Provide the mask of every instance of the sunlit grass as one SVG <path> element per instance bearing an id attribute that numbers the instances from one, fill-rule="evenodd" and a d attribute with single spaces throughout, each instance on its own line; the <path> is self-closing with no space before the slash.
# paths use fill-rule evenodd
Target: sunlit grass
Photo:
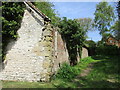
<path id="1" fill-rule="evenodd" d="M 120 73 L 118 72 L 119 70 L 118 63 L 119 65 L 118 58 L 117 56 L 111 56 L 107 57 L 109 56 L 104 57 L 106 56 L 100 58 L 102 59 L 98 61 L 100 62 L 97 62 L 94 64 L 93 69 L 86 77 L 82 77 L 84 78 L 84 82 L 83 80 L 80 80 L 80 83 L 84 83 L 84 86 L 82 87 L 93 88 L 118 88 L 120 83 L 120 80 L 119 76 L 120 78 Z M 96 58 L 97 61 L 100 57 L 98 59 Z"/>

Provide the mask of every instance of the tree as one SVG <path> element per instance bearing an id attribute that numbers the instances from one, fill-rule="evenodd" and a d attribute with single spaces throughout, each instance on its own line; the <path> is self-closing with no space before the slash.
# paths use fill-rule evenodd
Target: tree
<path id="1" fill-rule="evenodd" d="M 80 18 L 75 20 L 79 21 L 77 22 L 80 23 L 80 27 L 82 27 L 86 32 L 93 29 L 92 25 L 93 23 L 93 22 L 91 18 Z"/>
<path id="2" fill-rule="evenodd" d="M 113 34 L 114 35 L 116 39 L 120 39 L 120 0 L 118 3 L 117 1 L 116 11 L 117 9 L 118 20 L 116 20 L 116 22 L 112 25 L 110 29 L 112 30 Z"/>
<path id="3" fill-rule="evenodd" d="M 96 28 L 100 31 L 100 35 L 104 36 L 103 35 L 104 33 L 109 32 L 110 28 L 111 25 L 114 20 L 115 16 L 113 10 L 113 8 L 110 4 L 109 6 L 107 2 L 100 2 L 100 3 L 96 5 L 96 10 L 94 14 L 95 15 L 94 24 Z"/>
<path id="4" fill-rule="evenodd" d="M 52 20 L 52 24 L 57 25 L 57 23 L 60 18 L 56 16 L 58 14 L 55 13 L 55 9 L 53 9 L 54 6 L 55 5 L 49 2 L 35 2 L 33 3 L 41 12 L 42 10 L 42 14 L 43 13 L 47 16 Z"/>
<path id="5" fill-rule="evenodd" d="M 116 39 L 120 39 L 120 28 L 119 24 L 120 26 L 120 21 L 116 21 L 115 23 L 111 28 L 112 31 Z"/>
<path id="6" fill-rule="evenodd" d="M 85 35 L 86 39 L 88 37 L 87 34 L 88 31 L 92 31 L 93 29 L 93 20 L 90 18 L 78 18 L 80 19 L 76 19 L 79 24 L 80 22 L 80 27 L 86 32 Z"/>
<path id="7" fill-rule="evenodd" d="M 89 41 L 85 41 L 85 44 L 89 47 L 95 47 L 96 45 L 96 43 L 92 40 L 87 40 Z"/>
<path id="8" fill-rule="evenodd" d="M 113 35 L 110 33 L 104 33 L 102 37 L 102 40 L 101 40 L 103 43 L 104 44 L 110 35 L 111 36 Z"/>
<path id="9" fill-rule="evenodd" d="M 120 40 L 120 2 L 119 0 L 117 7 L 118 16 L 119 20 L 115 23 L 116 30 L 115 34 L 118 40 L 119 38 Z"/>
<path id="10" fill-rule="evenodd" d="M 81 52 L 83 44 L 85 40 L 85 32 L 79 25 L 81 24 L 79 23 L 75 20 L 68 19 L 65 17 L 64 16 L 63 20 L 60 21 L 58 26 L 60 29 L 60 31 L 59 31 L 64 39 L 65 40 L 68 51 L 70 58 L 70 64 L 73 65 L 77 64 L 77 60 L 78 52 L 80 56 L 81 54 Z"/>
<path id="11" fill-rule="evenodd" d="M 118 1 L 117 6 L 118 17 L 120 21 L 120 1 Z"/>

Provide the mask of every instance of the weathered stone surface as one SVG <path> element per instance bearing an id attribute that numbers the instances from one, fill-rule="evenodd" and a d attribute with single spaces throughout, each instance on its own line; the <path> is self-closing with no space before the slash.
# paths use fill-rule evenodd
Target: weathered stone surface
<path id="1" fill-rule="evenodd" d="M 33 11 L 36 18 L 33 17 L 33 15 L 31 15 L 31 13 L 26 10 L 25 11 L 24 16 L 21 24 L 21 28 L 18 31 L 19 38 L 18 39 L 16 42 L 11 41 L 8 46 L 7 49 L 8 52 L 7 53 L 5 61 L 7 62 L 7 65 L 6 65 L 4 70 L 1 72 L 0 73 L 2 76 L 0 78 L 2 80 L 11 80 L 28 81 L 40 81 L 42 77 L 41 75 L 42 73 L 47 73 L 46 71 L 44 72 L 43 72 L 45 67 L 47 70 L 49 66 L 50 69 L 50 61 L 47 62 L 45 58 L 45 56 L 49 56 L 53 53 L 52 52 L 50 48 L 49 49 L 51 42 L 47 41 L 43 41 L 42 38 L 44 34 L 44 31 L 41 30 L 46 26 L 44 26 L 44 22 L 43 18 L 38 15 L 37 14 L 37 13 Z M 51 32 L 49 31 L 47 32 L 45 32 L 45 34 L 49 34 Z M 38 20 L 35 19 L 37 18 L 41 21 L 39 23 Z M 44 51 L 44 46 L 47 49 L 45 50 Z M 47 78 L 44 80 L 46 81 L 49 79 Z M 46 43 L 42 45 L 42 42 Z M 51 40 L 53 39 L 51 38 L 50 38 Z M 46 77 L 45 75 L 44 78 Z M 45 63 L 44 61 L 45 59 Z"/>
<path id="2" fill-rule="evenodd" d="M 51 42 L 50 42 L 45 41 L 41 42 L 41 45 L 48 47 L 51 47 Z"/>
<path id="3" fill-rule="evenodd" d="M 48 29 L 49 30 L 45 30 L 44 32 L 44 36 L 52 36 L 52 32 Z"/>
<path id="4" fill-rule="evenodd" d="M 66 44 L 62 39 L 61 34 L 60 36 L 59 32 L 55 31 L 54 34 L 55 34 L 54 39 L 54 51 L 55 49 L 54 56 L 55 60 L 53 62 L 53 66 L 52 71 L 55 72 L 59 69 L 63 62 L 65 62 L 69 63 L 69 55 L 67 49 Z"/>
<path id="5" fill-rule="evenodd" d="M 52 43 L 52 37 L 47 37 L 43 40 L 47 41 L 51 41 Z"/>
<path id="6" fill-rule="evenodd" d="M 46 60 L 47 61 L 43 61 L 43 68 L 46 69 L 50 68 L 50 61 Z"/>
<path id="7" fill-rule="evenodd" d="M 88 56 L 88 50 L 87 49 L 83 47 L 82 49 L 82 53 L 81 58 L 89 57 Z"/>

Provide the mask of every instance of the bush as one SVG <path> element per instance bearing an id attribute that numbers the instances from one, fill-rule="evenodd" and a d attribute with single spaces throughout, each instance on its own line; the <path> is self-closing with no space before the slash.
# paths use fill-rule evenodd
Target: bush
<path id="1" fill-rule="evenodd" d="M 109 45 L 100 45 L 102 46 L 98 46 L 96 49 L 96 54 L 99 55 L 118 55 L 118 52 L 119 50 L 117 46 Z"/>
<path id="2" fill-rule="evenodd" d="M 66 80 L 70 80 L 74 78 L 74 77 L 80 73 L 80 72 L 81 71 L 76 68 L 67 64 L 68 63 L 64 63 L 60 69 L 59 69 L 57 74 L 56 75 L 57 78 L 65 79 Z"/>

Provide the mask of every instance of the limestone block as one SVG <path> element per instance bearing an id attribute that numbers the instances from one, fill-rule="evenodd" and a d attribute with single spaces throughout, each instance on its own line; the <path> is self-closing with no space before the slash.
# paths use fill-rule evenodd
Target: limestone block
<path id="1" fill-rule="evenodd" d="M 52 32 L 49 30 L 45 30 L 43 34 L 43 36 L 52 36 Z"/>
<path id="2" fill-rule="evenodd" d="M 50 61 L 45 61 L 47 60 L 43 61 L 43 66 L 41 66 L 45 69 L 50 67 Z"/>
<path id="3" fill-rule="evenodd" d="M 41 81 L 47 82 L 50 81 L 50 73 L 46 72 L 41 74 L 42 78 L 41 76 Z"/>
<path id="4" fill-rule="evenodd" d="M 40 45 L 47 46 L 45 47 L 51 46 L 51 42 L 44 41 L 40 43 L 42 44 Z"/>
<path id="5" fill-rule="evenodd" d="M 43 60 L 47 61 L 48 60 L 50 61 L 54 58 L 51 56 L 45 56 L 45 59 Z"/>
<path id="6" fill-rule="evenodd" d="M 53 38 L 51 37 L 47 37 L 43 40 L 47 41 L 51 41 L 52 43 Z"/>
<path id="7" fill-rule="evenodd" d="M 44 47 L 44 50 L 47 51 L 52 51 L 52 49 L 49 45 L 48 47 Z"/>

